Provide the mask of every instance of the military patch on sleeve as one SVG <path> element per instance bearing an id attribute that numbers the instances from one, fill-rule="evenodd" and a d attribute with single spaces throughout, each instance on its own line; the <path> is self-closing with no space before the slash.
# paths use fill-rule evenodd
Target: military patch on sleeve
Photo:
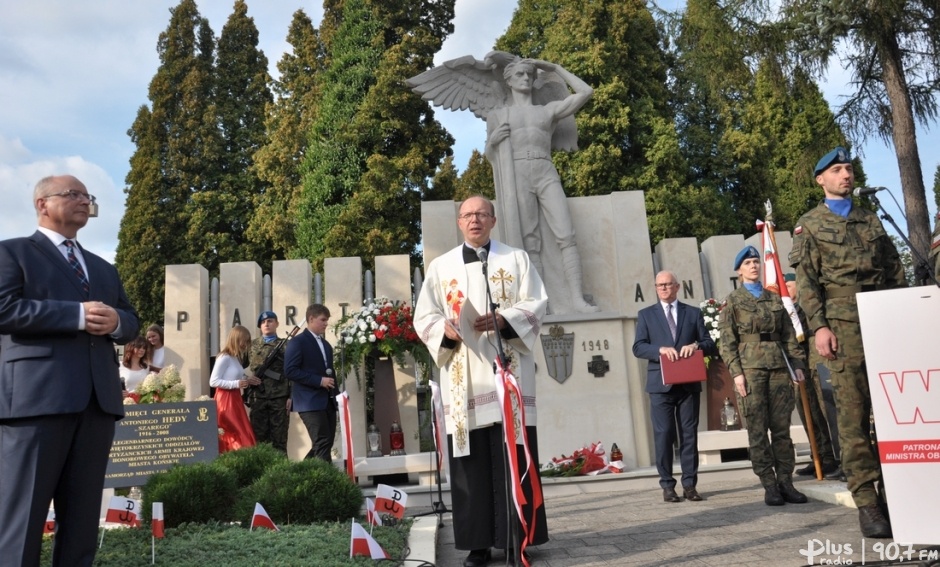
<path id="1" fill-rule="evenodd" d="M 802 230 L 802 226 L 798 226 L 794 228 L 794 236 L 801 234 Z"/>

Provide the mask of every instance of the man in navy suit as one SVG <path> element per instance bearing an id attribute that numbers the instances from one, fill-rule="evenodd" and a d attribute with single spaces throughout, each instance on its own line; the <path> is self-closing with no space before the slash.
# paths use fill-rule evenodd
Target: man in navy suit
<path id="1" fill-rule="evenodd" d="M 691 356 L 696 350 L 703 349 L 706 353 L 715 351 L 715 344 L 706 331 L 703 317 L 699 309 L 677 301 L 679 286 L 676 275 L 669 271 L 660 271 L 656 277 L 656 290 L 659 302 L 639 311 L 635 342 L 632 349 L 635 356 L 649 361 L 646 390 L 650 397 L 656 463 L 665 502 L 680 502 L 675 489 L 676 482 L 673 476 L 673 444 L 678 441 L 682 475 L 683 497 L 691 501 L 699 501 L 703 499 L 696 489 L 698 464 L 697 436 L 701 383 L 697 382 L 670 386 L 663 384 L 659 356 L 664 355 L 671 361 Z"/>
<path id="2" fill-rule="evenodd" d="M 71 175 L 45 177 L 36 185 L 33 197 L 39 228 L 32 236 L 0 241 L 0 565 L 39 566 L 43 528 L 50 502 L 54 503 L 57 524 L 52 565 L 91 566 L 94 558 L 105 471 L 117 420 L 125 416 L 115 344 L 125 344 L 139 333 L 139 322 L 113 266 L 76 243 L 77 232 L 87 223 L 93 198 L 81 182 Z"/>
<path id="3" fill-rule="evenodd" d="M 306 311 L 307 329 L 288 342 L 285 350 L 284 375 L 294 383 L 291 391 L 292 411 L 298 412 L 312 441 L 312 446 L 305 459 L 317 457 L 332 463 L 331 453 L 336 429 L 337 409 L 335 397 L 337 393 L 333 363 L 333 349 L 323 337 L 326 331 L 330 316 L 328 308 L 321 304 L 311 304 Z"/>

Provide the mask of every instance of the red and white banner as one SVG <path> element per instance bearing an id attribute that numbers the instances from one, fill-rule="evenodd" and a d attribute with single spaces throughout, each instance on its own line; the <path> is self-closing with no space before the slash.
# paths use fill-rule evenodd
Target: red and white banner
<path id="1" fill-rule="evenodd" d="M 163 502 L 154 502 L 152 505 L 152 517 L 151 524 L 153 537 L 158 538 L 165 538 L 164 529 L 164 517 Z"/>
<path id="2" fill-rule="evenodd" d="M 47 514 L 47 518 L 44 525 L 43 534 L 54 534 L 56 525 L 55 518 L 55 513 L 54 509 L 49 509 Z"/>
<path id="3" fill-rule="evenodd" d="M 375 509 L 380 514 L 389 514 L 399 519 L 403 518 L 408 496 L 403 490 L 384 484 L 379 484 L 376 490 Z"/>
<path id="4" fill-rule="evenodd" d="M 439 384 L 433 380 L 429 380 L 429 384 L 432 392 L 432 410 L 433 414 L 432 425 L 432 431 L 436 449 L 439 473 L 441 483 L 446 482 L 447 476 L 447 467 L 449 456 L 449 449 L 447 442 L 442 395 Z"/>
<path id="5" fill-rule="evenodd" d="M 279 531 L 279 528 L 274 523 L 263 507 L 260 503 L 256 503 L 255 506 L 250 528 L 251 531 L 255 527 L 263 527 L 275 531 Z"/>
<path id="6" fill-rule="evenodd" d="M 140 506 L 140 502 L 123 496 L 115 496 L 111 497 L 105 519 L 105 523 L 115 523 L 125 525 L 132 527 L 140 527 L 140 520 L 139 516 Z"/>
<path id="7" fill-rule="evenodd" d="M 940 351 L 937 347 L 936 325 L 940 318 L 940 287 L 927 286 L 856 294 L 869 388 L 877 433 L 877 445 L 886 492 L 894 541 L 933 545 L 940 544 L 940 524 L 936 520 L 936 511 L 940 509 L 940 492 L 927 489 L 940 477 Z"/>
<path id="8" fill-rule="evenodd" d="M 524 552 L 526 547 L 533 541 L 535 535 L 537 511 L 542 505 L 542 493 L 537 463 L 533 461 L 527 437 L 525 411 L 521 389 L 511 371 L 503 366 L 497 356 L 495 378 L 497 395 L 500 407 L 508 459 L 508 467 L 510 474 L 512 499 L 525 536 L 522 540 L 520 554 L 524 566 L 529 567 L 529 563 Z M 525 518 L 523 506 L 528 503 L 523 490 L 523 481 L 527 475 L 532 486 L 533 498 L 530 518 Z M 518 439 L 522 441 L 525 460 L 524 469 L 520 466 L 517 449 Z"/>
<path id="9" fill-rule="evenodd" d="M 340 418 L 342 447 L 342 458 L 345 459 L 346 467 L 346 471 L 351 481 L 355 484 L 354 459 L 355 461 L 352 436 L 351 421 L 351 417 L 349 407 L 349 399 L 348 392 L 345 391 L 336 396 Z"/>
<path id="10" fill-rule="evenodd" d="M 774 225 L 771 220 L 757 221 L 756 226 L 758 231 L 762 232 L 764 288 L 779 295 L 787 310 L 797 337 L 797 342 L 802 342 L 806 338 L 792 299 L 786 286 L 782 268 L 779 260 L 774 232 Z"/>
<path id="11" fill-rule="evenodd" d="M 389 555 L 364 529 L 364 528 L 353 520 L 352 524 L 350 548 L 350 557 L 362 556 L 369 557 L 376 560 L 386 559 L 390 559 Z"/>
<path id="12" fill-rule="evenodd" d="M 372 525 L 384 525 L 380 514 L 376 512 L 374 500 L 370 498 L 366 498 L 366 518 L 368 522 Z"/>

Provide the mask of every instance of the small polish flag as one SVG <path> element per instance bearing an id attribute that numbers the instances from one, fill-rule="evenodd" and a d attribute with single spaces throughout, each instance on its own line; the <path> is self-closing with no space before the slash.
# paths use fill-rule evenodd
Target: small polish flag
<path id="1" fill-rule="evenodd" d="M 390 559 L 389 555 L 364 529 L 361 525 L 353 521 L 352 525 L 350 551 L 350 557 L 362 556 L 369 557 L 375 560 Z"/>
<path id="2" fill-rule="evenodd" d="M 375 509 L 378 513 L 391 515 L 399 519 L 403 518 L 408 496 L 404 491 L 384 484 L 379 484 L 376 491 Z"/>
<path id="3" fill-rule="evenodd" d="M 105 523 L 115 523 L 125 525 L 132 527 L 140 527 L 139 511 L 140 507 L 139 501 L 121 496 L 113 496 L 110 500 L 109 507 L 106 514 Z"/>
<path id="4" fill-rule="evenodd" d="M 165 538 L 164 529 L 164 519 L 163 502 L 154 502 L 152 506 L 152 519 L 151 524 L 153 537 L 158 538 Z"/>
<path id="5" fill-rule="evenodd" d="M 55 521 L 55 513 L 54 509 L 49 509 L 44 527 L 43 534 L 54 534 L 56 522 Z"/>
<path id="6" fill-rule="evenodd" d="M 380 515 L 376 512 L 375 508 L 375 504 L 374 500 L 370 498 L 366 498 L 366 517 L 368 522 L 372 525 L 384 525 Z"/>
<path id="7" fill-rule="evenodd" d="M 251 530 L 255 527 L 262 527 L 279 532 L 279 528 L 274 523 L 263 507 L 260 503 L 256 503 L 251 523 Z"/>

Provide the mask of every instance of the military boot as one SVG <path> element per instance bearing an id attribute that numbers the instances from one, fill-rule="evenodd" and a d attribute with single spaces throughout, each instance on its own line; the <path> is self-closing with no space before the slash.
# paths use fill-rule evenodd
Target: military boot
<path id="1" fill-rule="evenodd" d="M 788 503 L 806 503 L 808 500 L 806 496 L 794 487 L 791 480 L 785 479 L 778 484 L 779 488 L 779 492 L 783 500 Z"/>
<path id="2" fill-rule="evenodd" d="M 877 503 L 858 507 L 859 515 L 860 529 L 863 537 L 874 538 L 892 538 L 892 532 L 890 524 L 881 511 L 880 507 Z"/>
<path id="3" fill-rule="evenodd" d="M 764 499 L 767 506 L 780 506 L 785 504 L 785 499 L 781 496 L 778 485 L 774 482 L 764 483 L 765 495 Z"/>

